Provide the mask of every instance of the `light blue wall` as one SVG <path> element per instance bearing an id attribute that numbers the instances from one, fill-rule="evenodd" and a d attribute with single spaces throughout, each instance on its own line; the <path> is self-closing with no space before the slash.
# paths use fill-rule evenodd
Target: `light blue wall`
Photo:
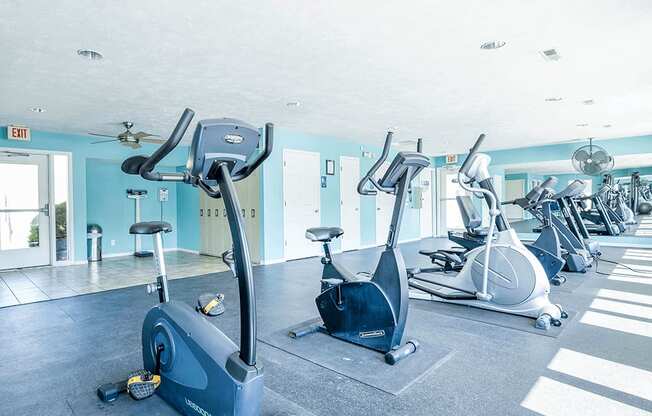
<path id="1" fill-rule="evenodd" d="M 283 258 L 284 227 L 283 222 L 283 200 L 282 189 L 283 185 L 282 162 L 284 149 L 290 149 L 317 152 L 321 155 L 321 175 L 325 175 L 325 160 L 335 160 L 335 176 L 327 176 L 327 188 L 321 188 L 320 198 L 321 202 L 321 226 L 340 226 L 340 188 L 339 165 L 341 156 L 359 157 L 360 161 L 361 176 L 368 171 L 379 155 L 384 136 L 380 135 L 378 139 L 379 146 L 363 146 L 350 140 L 328 137 L 309 135 L 278 128 L 275 132 L 274 152 L 263 165 L 262 179 L 264 220 L 263 221 L 264 249 L 264 260 L 275 261 Z M 363 196 L 361 200 L 361 242 L 363 246 L 375 245 L 376 240 L 375 231 L 375 198 Z M 419 211 L 408 207 L 405 211 L 400 239 L 405 240 L 418 238 L 420 234 Z M 362 149 L 375 153 L 375 158 L 362 158 Z M 320 183 L 304 185 L 320 187 Z"/>
<path id="2" fill-rule="evenodd" d="M 86 226 L 88 222 L 87 206 L 87 186 L 94 189 L 103 187 L 105 182 L 117 181 L 116 177 L 124 175 L 119 169 L 110 176 L 93 177 L 90 183 L 87 183 L 87 159 L 99 159 L 111 161 L 120 161 L 135 154 L 148 154 L 157 146 L 145 144 L 141 149 L 136 151 L 113 143 L 90 145 L 96 138 L 88 136 L 38 131 L 32 129 L 30 142 L 15 141 L 6 139 L 6 127 L 1 127 L 0 132 L 0 147 L 22 149 L 68 152 L 72 154 L 72 167 L 73 187 L 72 192 L 74 235 L 74 261 L 82 261 L 86 260 Z M 166 163 L 175 166 L 184 164 L 187 156 L 187 147 L 176 150 L 166 158 Z M 98 203 L 107 202 L 103 199 L 98 199 Z M 104 245 L 104 250 L 108 247 Z"/>
<path id="3" fill-rule="evenodd" d="M 158 200 L 158 192 L 160 188 L 167 188 L 169 193 L 169 201 L 163 203 L 163 221 L 169 222 L 173 227 L 173 231 L 164 235 L 164 248 L 177 248 L 177 191 L 176 184 L 146 181 L 138 176 L 122 174 L 120 170 L 121 161 L 112 161 L 90 158 L 86 160 L 87 206 L 87 223 L 98 223 L 103 229 L 103 254 L 109 254 L 128 253 L 133 251 L 133 236 L 128 234 L 128 229 L 134 222 L 135 208 L 133 199 L 126 198 L 126 189 L 139 189 L 149 192 L 146 198 L 140 200 L 141 214 L 141 221 L 158 221 L 161 217 L 161 206 Z M 152 250 L 151 238 L 144 235 L 141 239 L 143 250 Z M 115 246 L 111 246 L 111 239 L 115 242 Z"/>
<path id="4" fill-rule="evenodd" d="M 199 189 L 183 183 L 176 184 L 177 198 L 177 216 L 178 220 L 177 225 L 178 230 L 177 237 L 177 247 L 189 250 L 196 251 L 200 251 L 200 235 L 199 218 L 198 214 L 199 210 Z M 176 171 L 183 171 L 185 167 L 179 166 Z"/>
<path id="5" fill-rule="evenodd" d="M 574 151 L 585 143 L 579 142 L 570 143 L 493 151 L 485 152 L 492 157 L 492 165 L 496 166 L 527 162 L 538 162 L 558 160 L 570 157 Z M 618 138 L 594 141 L 594 143 L 603 147 L 617 159 L 619 155 L 624 155 L 644 153 L 652 153 L 652 135 Z M 652 239 L 644 237 L 603 237 L 597 236 L 596 240 L 604 242 L 611 242 L 621 244 L 632 244 L 646 246 L 652 246 Z M 568 183 L 568 179 L 575 178 L 589 178 L 578 174 L 555 175 L 559 180 L 557 187 L 558 191 Z M 435 157 L 434 163 L 437 167 L 444 166 L 446 157 Z M 597 190 L 601 182 L 601 177 L 593 177 L 593 192 Z M 633 170 L 629 170 L 614 171 L 615 176 L 619 176 L 624 171 L 626 177 Z M 646 169 L 634 169 L 645 173 L 641 174 L 652 174 L 652 168 Z M 458 157 L 461 163 L 466 154 L 459 154 Z M 488 143 L 492 140 L 489 135 L 484 143 Z"/>
<path id="6" fill-rule="evenodd" d="M 155 147 L 149 144 L 136 151 L 114 144 L 90 145 L 96 139 L 88 136 L 36 131 L 32 131 L 32 140 L 28 143 L 6 140 L 6 128 L 0 130 L 0 147 L 70 152 L 72 156 L 74 226 L 75 234 L 75 260 L 80 261 L 86 258 L 85 232 L 87 223 L 96 221 L 104 226 L 106 235 L 104 249 L 106 253 L 130 251 L 131 239 L 123 235 L 126 224 L 130 223 L 133 213 L 129 200 L 123 194 L 127 187 L 147 188 L 153 196 L 144 202 L 145 213 L 143 219 L 158 216 L 157 192 L 160 185 L 135 178 L 130 178 L 119 171 L 119 162 L 132 155 L 150 153 Z M 376 159 L 362 158 L 362 149 L 379 154 L 383 136 L 378 137 L 378 146 L 364 146 L 347 139 L 309 135 L 277 128 L 273 155 L 263 164 L 261 177 L 262 223 L 262 252 L 267 262 L 283 258 L 282 156 L 284 149 L 315 151 L 321 153 L 321 174 L 325 174 L 325 159 L 333 159 L 336 164 L 336 176 L 327 176 L 328 186 L 321 189 L 321 225 L 340 225 L 339 194 L 339 161 L 341 156 L 351 156 L 360 158 L 361 175 L 369 169 Z M 170 191 L 170 201 L 165 209 L 165 219 L 173 223 L 176 233 L 167 237 L 166 246 L 199 250 L 198 190 L 184 184 L 167 184 Z M 562 155 L 569 155 L 582 143 L 571 143 L 519 149 L 502 150 L 488 152 L 492 157 L 492 173 L 504 181 L 504 169 L 500 166 L 515 163 L 559 160 Z M 642 153 L 652 152 L 652 135 L 597 141 L 616 157 L 620 154 L 630 154 L 632 148 Z M 361 197 L 361 242 L 363 246 L 375 245 L 375 198 Z M 401 235 L 402 240 L 419 238 L 419 211 L 407 207 Z M 180 147 L 163 162 L 169 166 L 185 165 L 188 147 Z M 444 166 L 444 157 L 433 158 L 433 165 Z M 628 176 L 632 170 L 614 172 L 616 176 Z M 558 175 L 560 185 L 568 182 L 563 175 Z M 646 170 L 641 169 L 642 174 L 652 174 L 652 168 Z M 107 243 L 112 239 L 116 239 L 116 246 L 112 247 Z M 594 187 L 599 184 L 600 180 L 594 180 Z M 317 183 L 305 186 L 321 186 Z"/>

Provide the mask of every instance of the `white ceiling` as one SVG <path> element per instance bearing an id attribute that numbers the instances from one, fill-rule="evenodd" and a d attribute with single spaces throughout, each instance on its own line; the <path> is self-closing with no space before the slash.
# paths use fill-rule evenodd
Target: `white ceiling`
<path id="1" fill-rule="evenodd" d="M 525 163 L 502 165 L 506 173 L 520 173 L 525 172 L 537 174 L 549 174 L 576 173 L 569 158 L 565 160 L 548 161 L 544 161 L 533 163 Z M 652 166 L 652 153 L 639 154 L 619 155 L 614 156 L 614 169 L 620 169 L 639 168 Z"/>
<path id="2" fill-rule="evenodd" d="M 118 121 L 133 120 L 138 129 L 167 135 L 185 105 L 196 109 L 200 118 L 234 116 L 259 125 L 269 120 L 282 127 L 303 132 L 347 138 L 369 143 L 381 143 L 387 127 L 396 127 L 398 139 L 424 137 L 425 150 L 432 153 L 465 151 L 480 132 L 488 133 L 487 148 L 520 147 L 581 137 L 619 137 L 652 132 L 652 55 L 648 46 L 652 35 L 652 3 L 648 0 L 449 1 L 419 0 L 407 1 L 361 0 L 205 1 L 117 0 L 106 2 L 91 0 L 3 0 L 0 5 L 3 22 L 0 26 L 0 124 L 21 123 L 40 129 L 79 133 L 90 131 L 119 132 Z M 98 62 L 86 61 L 75 55 L 78 48 L 99 50 L 106 58 Z M 563 59 L 547 63 L 537 51 L 556 47 Z M 478 48 L 483 41 L 506 40 L 504 48 L 487 52 Z M 563 96 L 563 102 L 544 102 L 545 97 Z M 48 110 L 38 115 L 29 110 L 36 105 Z M 302 106 L 289 108 L 285 103 L 299 100 Z M 595 99 L 593 106 L 582 105 L 582 99 Z M 576 127 L 576 123 L 589 123 L 589 127 Z"/>

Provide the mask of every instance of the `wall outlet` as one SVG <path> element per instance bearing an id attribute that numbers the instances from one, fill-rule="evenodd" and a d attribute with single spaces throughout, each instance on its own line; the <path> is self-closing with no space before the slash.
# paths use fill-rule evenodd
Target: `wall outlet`
<path id="1" fill-rule="evenodd" d="M 110 240 L 110 244 L 111 246 L 115 246 L 116 244 L 116 240 Z"/>

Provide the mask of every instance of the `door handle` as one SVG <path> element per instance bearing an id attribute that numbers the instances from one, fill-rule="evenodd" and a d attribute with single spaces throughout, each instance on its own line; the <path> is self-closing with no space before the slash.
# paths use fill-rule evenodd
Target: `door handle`
<path id="1" fill-rule="evenodd" d="M 204 209 L 200 209 L 200 217 L 203 217 L 204 215 Z"/>
<path id="2" fill-rule="evenodd" d="M 319 209 L 315 209 L 317 210 L 314 210 L 314 213 L 319 213 Z"/>

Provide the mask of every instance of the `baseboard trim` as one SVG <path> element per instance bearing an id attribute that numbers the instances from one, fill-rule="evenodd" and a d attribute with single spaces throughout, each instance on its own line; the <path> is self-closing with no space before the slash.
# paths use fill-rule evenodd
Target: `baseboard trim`
<path id="1" fill-rule="evenodd" d="M 283 263 L 287 261 L 283 258 L 279 258 L 277 259 L 265 260 L 261 260 L 260 264 L 263 265 L 269 265 Z"/>
<path id="2" fill-rule="evenodd" d="M 193 250 L 182 248 L 176 248 L 174 249 L 169 249 L 172 250 L 179 251 L 188 253 L 193 254 L 200 255 L 200 252 L 197 250 Z M 167 251 L 169 250 L 164 250 Z"/>

